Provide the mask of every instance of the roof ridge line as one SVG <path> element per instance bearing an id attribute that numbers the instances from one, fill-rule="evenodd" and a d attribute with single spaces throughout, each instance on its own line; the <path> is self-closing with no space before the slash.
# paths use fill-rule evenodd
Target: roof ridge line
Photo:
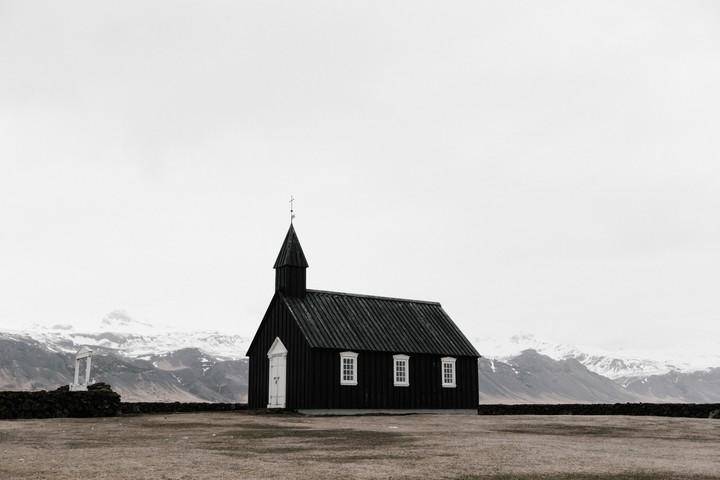
<path id="1" fill-rule="evenodd" d="M 383 296 L 374 295 L 343 292 L 323 290 L 313 289 L 308 289 L 305 291 L 310 292 L 328 294 L 343 295 L 348 296 L 377 299 L 379 300 L 396 301 L 410 303 L 416 303 L 423 304 L 436 305 L 441 306 L 440 302 L 434 301 L 419 300 L 403 298 Z"/>

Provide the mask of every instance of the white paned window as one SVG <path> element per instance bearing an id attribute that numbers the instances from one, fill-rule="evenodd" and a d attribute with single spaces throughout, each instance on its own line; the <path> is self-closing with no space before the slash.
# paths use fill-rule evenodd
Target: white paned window
<path id="1" fill-rule="evenodd" d="M 394 372 L 394 386 L 409 386 L 409 356 L 403 355 L 398 354 L 393 356 Z"/>
<path id="2" fill-rule="evenodd" d="M 357 385 L 357 362 L 358 354 L 354 352 L 340 352 L 340 385 Z"/>
<path id="3" fill-rule="evenodd" d="M 448 388 L 452 388 L 456 387 L 456 359 L 452 357 L 443 357 L 441 360 L 441 375 L 442 387 Z"/>

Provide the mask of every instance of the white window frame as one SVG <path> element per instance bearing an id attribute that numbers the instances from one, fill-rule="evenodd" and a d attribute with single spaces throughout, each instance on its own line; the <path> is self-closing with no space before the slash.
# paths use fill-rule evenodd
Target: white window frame
<path id="1" fill-rule="evenodd" d="M 346 351 L 348 352 L 340 352 L 340 384 L 343 385 L 355 386 L 359 383 L 357 382 L 358 362 L 358 353 L 354 352 Z M 344 369 L 345 359 L 351 359 L 353 368 L 352 370 L 353 376 L 353 380 L 346 380 L 344 377 Z"/>
<path id="2" fill-rule="evenodd" d="M 409 356 L 402 354 L 393 355 L 393 385 L 399 387 L 407 387 L 410 385 L 409 378 Z M 404 362 L 405 370 L 405 381 L 398 381 L 398 362 Z"/>
<path id="3" fill-rule="evenodd" d="M 441 360 L 441 383 L 443 388 L 456 388 L 456 358 L 452 357 L 442 357 Z M 445 365 L 450 365 L 452 369 L 452 382 L 446 382 L 445 373 Z"/>

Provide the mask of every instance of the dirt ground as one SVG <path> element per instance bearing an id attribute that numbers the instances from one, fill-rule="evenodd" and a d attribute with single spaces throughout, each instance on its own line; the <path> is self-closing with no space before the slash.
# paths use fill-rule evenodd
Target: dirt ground
<path id="1" fill-rule="evenodd" d="M 346 417 L 308 417 L 289 415 L 258 415 L 234 412 L 218 413 L 132 416 L 100 419 L 61 419 L 0 421 L 0 479 L 178 479 L 359 478 L 542 479 L 720 479 L 720 420 L 679 419 L 654 417 L 482 416 L 426 415 Z"/>

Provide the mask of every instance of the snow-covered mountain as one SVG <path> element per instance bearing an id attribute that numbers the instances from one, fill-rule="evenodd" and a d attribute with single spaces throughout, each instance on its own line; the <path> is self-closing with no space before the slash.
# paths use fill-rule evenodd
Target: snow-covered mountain
<path id="1" fill-rule="evenodd" d="M 222 361 L 196 349 L 182 349 L 173 352 L 144 359 L 128 357 L 111 351 L 102 351 L 93 358 L 91 381 L 101 381 L 111 384 L 114 390 L 121 394 L 123 401 L 180 401 L 243 402 L 247 400 L 248 371 L 248 359 Z M 26 336 L 0 334 L 0 390 L 51 390 L 71 382 L 74 369 L 74 353 L 50 351 L 45 345 Z"/>
<path id="2" fill-rule="evenodd" d="M 99 351 L 110 351 L 127 357 L 146 359 L 152 356 L 165 354 L 186 348 L 194 348 L 220 360 L 236 360 L 244 358 L 251 338 L 244 336 L 213 331 L 176 331 L 169 327 L 155 326 L 149 323 L 135 320 L 124 311 L 117 310 L 106 315 L 94 329 L 77 330 L 71 325 L 56 325 L 49 327 L 35 326 L 23 331 L 7 332 L 12 335 L 28 337 L 44 345 L 53 352 L 75 353 L 82 346 L 88 346 Z"/>
<path id="3" fill-rule="evenodd" d="M 623 380 L 623 385 L 626 391 L 632 394 L 665 402 L 681 402 L 690 401 L 698 403 L 714 403 L 720 399 L 720 368 L 713 368 L 705 370 L 687 373 L 672 372 L 661 375 L 655 375 Z"/>
<path id="4" fill-rule="evenodd" d="M 526 350 L 517 355 L 503 361 L 481 358 L 479 362 L 479 390 L 481 403 L 607 403 L 640 401 L 639 396 L 626 391 L 623 387 L 610 379 L 589 370 L 575 359 L 555 360 L 534 350 Z"/>
<path id="5" fill-rule="evenodd" d="M 83 346 L 91 347 L 95 352 L 92 374 L 94 380 L 110 383 L 125 401 L 204 401 L 227 402 L 247 401 L 248 362 L 245 356 L 250 339 L 240 335 L 209 331 L 184 332 L 135 320 L 122 310 L 107 314 L 93 329 L 77 329 L 70 325 L 34 326 L 22 331 L 0 332 L 0 389 L 21 390 L 54 389 L 71 381 L 75 353 Z"/>
<path id="6" fill-rule="evenodd" d="M 96 350 L 93 372 L 95 380 L 108 382 L 128 401 L 150 400 L 173 401 L 245 401 L 247 397 L 248 361 L 244 359 L 251 337 L 214 331 L 175 332 L 172 328 L 138 321 L 124 311 L 114 311 L 102 318 L 95 328 L 78 329 L 70 325 L 35 326 L 22 331 L 0 332 L 0 389 L 50 389 L 68 383 L 72 374 L 74 354 L 84 345 Z M 551 343 L 529 335 L 517 335 L 507 338 L 476 338 L 473 342 L 481 355 L 479 366 L 480 402 L 527 403 L 661 401 L 698 402 L 720 401 L 720 367 L 720 356 L 687 357 L 688 352 L 681 352 L 672 361 L 643 353 L 609 352 L 591 348 Z"/>
<path id="7" fill-rule="evenodd" d="M 9 332 L 15 335 L 26 336 L 46 346 L 50 351 L 74 353 L 82 346 L 89 346 L 101 351 L 110 351 L 127 357 L 145 359 L 187 348 L 194 348 L 220 360 L 237 360 L 244 357 L 252 337 L 210 330 L 190 331 L 178 331 L 169 326 L 155 325 L 138 320 L 120 309 L 107 314 L 94 329 L 78 329 L 70 325 L 35 326 L 23 331 Z M 532 350 L 556 360 L 576 360 L 592 372 L 623 383 L 633 379 L 676 372 L 690 373 L 720 366 L 720 355 L 688 356 L 694 352 L 683 352 L 666 355 L 645 352 L 609 351 L 592 347 L 571 345 L 548 342 L 530 334 L 524 334 L 507 337 L 475 337 L 472 341 L 479 353 L 485 358 L 503 361 L 516 357 L 526 350 Z"/>
<path id="8" fill-rule="evenodd" d="M 480 354 L 489 359 L 506 360 L 516 357 L 526 350 L 533 350 L 556 360 L 575 359 L 592 372 L 614 380 L 623 380 L 677 372 L 689 373 L 720 366 L 720 355 L 697 355 L 692 352 L 676 352 L 670 355 L 651 352 L 608 351 L 592 347 L 581 347 L 544 341 L 530 334 L 523 334 L 506 338 L 488 337 L 480 337 L 473 339 L 473 343 Z"/>

